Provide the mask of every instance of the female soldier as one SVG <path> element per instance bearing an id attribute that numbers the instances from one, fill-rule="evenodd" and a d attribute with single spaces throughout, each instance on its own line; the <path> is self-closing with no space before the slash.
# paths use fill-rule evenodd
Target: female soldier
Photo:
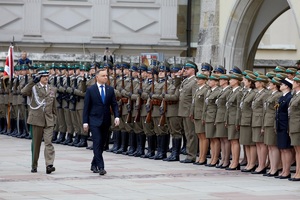
<path id="1" fill-rule="evenodd" d="M 217 140 L 218 138 L 221 143 L 221 153 L 222 153 L 221 158 L 221 163 L 216 167 L 224 169 L 230 166 L 230 143 L 228 140 L 228 133 L 226 128 L 225 127 L 225 120 L 226 104 L 227 98 L 229 95 L 231 91 L 231 89 L 229 85 L 229 76 L 224 74 L 223 73 L 220 77 L 219 83 L 221 88 L 222 88 L 221 91 L 218 96 L 216 102 L 217 108 L 217 112 L 215 120 L 216 132 L 216 138 Z M 220 152 L 216 152 L 217 156 L 218 154 L 219 156 Z"/>
<path id="2" fill-rule="evenodd" d="M 264 136 L 261 131 L 263 123 L 263 107 L 264 103 L 268 96 L 268 92 L 266 88 L 266 84 L 270 81 L 268 81 L 268 77 L 264 75 L 259 75 L 256 79 L 255 86 L 257 90 L 257 92 L 252 102 L 252 141 L 256 143 L 257 152 L 258 158 L 258 166 L 254 172 L 251 173 L 254 174 L 262 174 L 266 173 L 266 166 L 267 148 L 265 144 L 263 143 L 264 139 Z"/>
<path id="3" fill-rule="evenodd" d="M 292 159 L 291 142 L 290 138 L 288 134 L 289 127 L 288 126 L 288 108 L 290 101 L 292 97 L 291 93 L 292 85 L 291 81 L 286 78 L 279 81 L 283 84 L 281 84 L 280 89 L 283 94 L 279 99 L 279 100 L 276 106 L 276 125 L 277 141 L 277 145 L 280 150 L 282 164 L 283 168 L 281 174 L 280 172 L 279 176 L 275 176 L 275 178 L 283 179 L 287 179 L 291 177 L 290 171 L 291 161 Z"/>
<path id="4" fill-rule="evenodd" d="M 274 176 L 278 176 L 278 168 L 280 160 L 280 156 L 279 151 L 277 147 L 277 138 L 276 133 L 274 128 L 275 116 L 275 109 L 274 107 L 276 103 L 277 103 L 279 98 L 282 94 L 279 90 L 280 86 L 279 78 L 275 77 L 270 81 L 269 86 L 270 93 L 269 93 L 268 97 L 264 103 L 264 116 L 263 123 L 262 132 L 264 135 L 264 144 L 267 145 L 269 154 L 270 168 L 269 172 L 263 175 L 270 177 Z"/>
<path id="5" fill-rule="evenodd" d="M 202 123 L 203 108 L 204 106 L 205 101 L 205 97 L 209 88 L 206 84 L 208 77 L 207 75 L 201 73 L 197 73 L 196 77 L 197 79 L 198 89 L 197 89 L 193 98 L 192 105 L 191 113 L 191 117 L 194 121 L 195 127 L 195 133 L 197 134 L 199 142 L 199 158 L 197 162 L 196 162 L 192 164 L 198 165 L 202 165 L 207 164 L 206 154 L 207 154 L 209 142 L 205 135 L 205 127 Z"/>
<path id="6" fill-rule="evenodd" d="M 239 137 L 240 144 L 244 145 L 247 159 L 247 163 L 246 167 L 242 170 L 240 171 L 245 172 L 250 172 L 254 171 L 256 162 L 256 148 L 255 144 L 252 140 L 252 126 L 251 128 L 252 112 L 251 105 L 256 93 L 254 89 L 255 85 L 254 85 L 256 78 L 256 76 L 250 73 L 249 73 L 245 76 L 244 76 L 243 80 L 245 91 L 240 103 L 240 108 L 238 111 L 238 116 L 240 120 L 240 139 Z"/>
<path id="7" fill-rule="evenodd" d="M 242 96 L 242 92 L 240 86 L 239 86 L 241 81 L 243 80 L 242 75 L 236 74 L 231 74 L 230 77 L 230 85 L 232 89 L 228 97 L 227 98 L 225 120 L 226 120 L 225 125 L 226 128 L 227 126 L 228 136 L 228 140 L 230 141 L 231 145 L 232 161 L 230 165 L 226 170 L 240 170 L 240 166 L 239 161 L 240 153 L 239 132 L 238 128 L 239 124 L 239 119 L 237 114 L 236 114 L 239 107 Z"/>

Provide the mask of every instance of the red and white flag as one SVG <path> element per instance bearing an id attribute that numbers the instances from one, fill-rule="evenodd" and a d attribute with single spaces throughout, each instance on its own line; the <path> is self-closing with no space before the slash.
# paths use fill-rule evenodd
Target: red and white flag
<path id="1" fill-rule="evenodd" d="M 8 54 L 6 58 L 4 73 L 4 76 L 9 76 L 10 80 L 12 78 L 14 71 L 14 58 L 13 47 L 11 44 L 8 51 Z"/>

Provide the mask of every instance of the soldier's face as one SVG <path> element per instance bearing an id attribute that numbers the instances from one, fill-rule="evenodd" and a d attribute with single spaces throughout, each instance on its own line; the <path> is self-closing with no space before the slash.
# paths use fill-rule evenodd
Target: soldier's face
<path id="1" fill-rule="evenodd" d="M 295 81 L 293 81 L 293 90 L 299 88 L 300 84 L 300 83 L 299 83 Z"/>
<path id="2" fill-rule="evenodd" d="M 283 83 L 281 83 L 280 87 L 280 91 L 282 91 L 282 92 L 287 90 L 288 86 Z"/>
<path id="3" fill-rule="evenodd" d="M 45 85 L 49 82 L 48 81 L 49 76 L 47 75 L 42 75 L 40 81 L 43 85 Z"/>
<path id="4" fill-rule="evenodd" d="M 164 71 L 160 71 L 159 73 L 159 77 L 162 78 L 165 76 L 165 72 Z"/>
<path id="5" fill-rule="evenodd" d="M 198 77 L 197 82 L 197 84 L 200 85 L 202 85 L 206 83 L 206 80 L 204 79 L 199 79 Z"/>
<path id="6" fill-rule="evenodd" d="M 210 76 L 210 71 L 205 70 L 203 71 L 202 72 L 202 73 L 208 76 Z"/>
<path id="7" fill-rule="evenodd" d="M 102 70 L 104 71 L 100 71 L 96 76 L 97 82 L 100 84 L 106 84 L 108 80 L 108 75 L 106 70 Z"/>
<path id="8" fill-rule="evenodd" d="M 287 74 L 287 78 L 291 80 L 293 80 L 294 76 L 295 78 L 294 74 Z"/>

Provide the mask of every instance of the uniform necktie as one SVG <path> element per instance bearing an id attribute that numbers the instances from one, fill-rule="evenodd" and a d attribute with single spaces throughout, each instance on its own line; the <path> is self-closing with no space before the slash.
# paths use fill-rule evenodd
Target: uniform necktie
<path id="1" fill-rule="evenodd" d="M 45 93 L 46 93 L 46 86 L 44 84 L 43 88 Z"/>
<path id="2" fill-rule="evenodd" d="M 99 87 L 101 88 L 101 92 L 102 102 L 105 103 L 105 97 L 104 86 L 102 85 Z"/>

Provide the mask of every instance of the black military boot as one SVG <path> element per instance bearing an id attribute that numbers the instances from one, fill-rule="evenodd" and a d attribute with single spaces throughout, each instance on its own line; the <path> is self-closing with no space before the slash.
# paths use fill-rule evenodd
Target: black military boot
<path id="1" fill-rule="evenodd" d="M 60 132 L 58 139 L 52 143 L 60 144 L 64 142 L 65 140 L 66 133 L 64 132 Z"/>
<path id="2" fill-rule="evenodd" d="M 66 145 L 73 142 L 73 132 L 72 134 L 70 133 L 67 134 L 67 139 L 63 142 L 60 144 Z"/>
<path id="3" fill-rule="evenodd" d="M 121 146 L 117 151 L 113 152 L 117 154 L 122 154 L 122 153 L 127 151 L 128 145 L 128 132 L 122 132 L 121 135 L 121 139 L 122 137 L 121 142 Z"/>
<path id="4" fill-rule="evenodd" d="M 113 142 L 114 140 L 113 147 L 110 149 L 106 151 L 109 152 L 113 152 L 119 149 L 120 145 L 119 139 L 120 141 L 119 137 L 119 133 L 118 135 L 119 131 L 114 131 L 113 134 Z"/>
<path id="5" fill-rule="evenodd" d="M 6 134 L 9 136 L 11 136 L 15 134 L 16 130 L 15 126 L 16 124 L 15 123 L 15 119 L 11 119 L 10 122 L 10 130 L 9 128 Z"/>
<path id="6" fill-rule="evenodd" d="M 125 153 L 122 154 L 124 155 L 128 155 L 133 156 L 135 151 L 136 151 L 137 141 L 137 137 L 136 135 L 132 130 L 129 135 L 130 139 L 129 138 L 130 145 L 129 150 Z"/>
<path id="7" fill-rule="evenodd" d="M 159 134 L 156 138 L 157 151 L 155 155 L 151 157 L 148 158 L 150 159 L 152 159 L 159 160 L 157 159 L 162 157 L 162 153 L 161 150 L 162 152 L 161 146 L 162 142 L 161 144 L 162 136 L 160 135 Z"/>
<path id="8" fill-rule="evenodd" d="M 79 148 L 83 147 L 87 147 L 88 145 L 87 140 L 88 136 L 84 135 L 81 135 L 80 138 L 80 142 L 79 143 L 75 145 L 75 147 L 79 147 Z"/>
<path id="9" fill-rule="evenodd" d="M 53 131 L 52 139 L 52 143 L 57 140 L 58 132 L 59 131 Z"/>
<path id="10" fill-rule="evenodd" d="M 161 138 L 161 157 L 158 157 L 154 160 L 161 160 L 165 158 L 167 158 L 167 154 L 169 147 L 169 134 L 164 134 L 166 135 L 162 135 Z"/>
<path id="11" fill-rule="evenodd" d="M 141 156 L 141 158 L 149 158 L 154 156 L 155 154 L 156 139 L 156 135 L 151 135 L 153 136 L 147 136 L 147 142 L 148 146 L 147 148 L 147 152 L 146 154 Z"/>
<path id="12" fill-rule="evenodd" d="M 23 136 L 24 128 L 24 120 L 19 120 L 19 129 L 17 134 L 16 135 L 17 138 L 21 138 L 22 134 Z"/>
<path id="13" fill-rule="evenodd" d="M 144 155 L 145 155 L 145 148 L 146 136 L 143 132 L 138 135 L 140 143 L 139 141 L 139 146 L 140 144 L 139 149 L 139 150 L 135 156 L 136 157 L 140 157 Z"/>
<path id="14" fill-rule="evenodd" d="M 140 143 L 140 139 L 139 135 L 141 134 L 137 133 L 139 134 L 135 134 L 135 135 L 131 137 L 135 137 L 136 144 L 136 148 L 134 152 L 130 154 L 127 155 L 130 156 L 136 156 L 134 155 L 138 154 L 139 151 L 141 151 L 140 147 L 141 148 Z"/>
<path id="15" fill-rule="evenodd" d="M 80 134 L 79 133 L 75 133 L 75 135 L 74 140 L 70 143 L 68 143 L 68 146 L 74 146 L 80 142 Z"/>
<path id="16" fill-rule="evenodd" d="M 7 125 L 5 118 L 1 118 L 2 129 L 0 133 L 1 134 L 2 134 L 6 133 L 7 129 L 6 131 Z"/>
<path id="17" fill-rule="evenodd" d="M 181 149 L 181 154 L 186 155 L 187 155 L 186 146 L 187 141 L 185 135 L 183 135 L 183 145 Z"/>
<path id="18" fill-rule="evenodd" d="M 163 161 L 179 161 L 180 151 L 181 144 L 182 140 L 181 138 L 172 138 L 172 151 L 171 155 L 167 158 L 163 159 Z"/>
<path id="19" fill-rule="evenodd" d="M 23 120 L 23 125 L 22 123 L 23 127 L 22 133 L 19 138 L 26 138 L 27 134 L 28 136 L 27 128 L 27 124 L 25 120 Z"/>

